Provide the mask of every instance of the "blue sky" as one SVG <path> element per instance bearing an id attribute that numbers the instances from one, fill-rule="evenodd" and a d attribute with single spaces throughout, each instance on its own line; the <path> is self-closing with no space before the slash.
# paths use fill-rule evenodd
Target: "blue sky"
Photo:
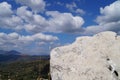
<path id="1" fill-rule="evenodd" d="M 119 10 L 120 4 L 120 0 L 91 0 L 93 1 L 87 0 L 0 0 L 0 49 L 3 50 L 16 50 L 21 52 L 25 54 L 40 55 L 42 55 L 49 54 L 52 48 L 59 46 L 66 45 L 71 43 L 79 36 L 90 36 L 103 31 L 113 31 L 119 34 L 120 34 L 120 8 Z"/>

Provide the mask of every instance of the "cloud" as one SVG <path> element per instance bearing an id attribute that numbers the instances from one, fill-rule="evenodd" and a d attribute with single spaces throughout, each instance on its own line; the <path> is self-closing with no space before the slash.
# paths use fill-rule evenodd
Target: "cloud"
<path id="1" fill-rule="evenodd" d="M 100 8 L 100 11 L 101 15 L 100 15 L 96 18 L 96 22 L 99 24 L 97 25 L 88 26 L 85 30 L 85 34 L 89 34 L 89 33 L 93 34 L 103 31 L 114 31 L 118 33 L 120 33 L 120 8 L 119 10 L 120 5 L 120 1 L 118 1 L 120 0 L 116 1 L 108 6 L 103 7 L 105 8 Z"/>
<path id="2" fill-rule="evenodd" d="M 66 4 L 66 8 L 67 8 L 72 11 L 74 11 L 75 8 L 77 8 L 77 6 L 75 2 L 70 3 L 72 4 Z"/>
<path id="3" fill-rule="evenodd" d="M 46 25 L 47 27 L 48 25 L 47 20 L 42 16 L 38 14 L 34 14 L 33 12 L 28 10 L 28 7 L 24 6 L 20 7 L 17 9 L 17 15 L 24 21 L 24 25 L 23 25 L 25 30 L 29 32 L 36 33 L 41 32 L 45 32 Z M 23 15 L 23 13 L 24 13 L 24 14 Z"/>
<path id="4" fill-rule="evenodd" d="M 28 22 L 30 22 L 28 20 L 32 19 L 33 15 L 33 13 L 31 11 L 27 10 L 29 8 L 27 6 L 24 6 L 17 8 L 16 14 L 23 19 L 25 19 L 27 23 Z M 23 13 L 24 13 L 24 14 L 23 15 Z"/>
<path id="5" fill-rule="evenodd" d="M 22 29 L 23 22 L 21 18 L 17 16 L 13 15 L 10 16 L 12 17 L 2 17 L 4 18 L 0 17 L 0 27 L 3 28 L 7 28 L 17 30 Z"/>
<path id="6" fill-rule="evenodd" d="M 54 41 L 58 40 L 58 37 L 50 35 L 46 35 L 41 33 L 39 33 L 32 35 L 28 35 L 24 36 L 26 35 L 21 35 L 15 32 L 7 34 L 5 33 L 0 33 L 0 49 L 8 50 L 19 49 L 17 50 L 22 50 L 24 53 L 25 48 L 26 49 L 30 51 L 27 52 L 32 51 L 30 50 L 29 49 L 29 46 L 34 46 L 33 50 L 34 49 L 39 48 L 39 47 L 44 45 L 46 42 L 46 44 Z M 40 44 L 35 44 L 35 43 L 39 43 Z M 38 50 L 37 52 L 39 52 Z M 43 45 L 40 45 L 41 44 Z M 44 47 L 43 48 L 44 50 Z"/>
<path id="7" fill-rule="evenodd" d="M 49 41 L 53 41 L 58 40 L 58 38 L 54 36 L 50 35 L 46 35 L 41 33 L 38 33 L 33 35 L 30 37 L 36 40 Z"/>
<path id="8" fill-rule="evenodd" d="M 5 41 L 11 42 L 11 40 L 14 40 L 18 42 L 21 41 L 19 42 L 23 41 L 25 43 L 32 41 L 38 40 L 39 41 L 43 41 L 47 42 L 45 41 L 49 42 L 53 41 L 58 40 L 58 37 L 50 35 L 46 35 L 41 33 L 39 33 L 32 35 L 26 35 L 26 36 L 18 34 L 19 33 L 14 32 L 9 34 L 4 33 L 0 33 L 0 40 Z"/>
<path id="9" fill-rule="evenodd" d="M 6 17 L 11 16 L 11 15 L 13 12 L 11 8 L 11 5 L 6 2 L 2 2 L 1 4 L 0 2 L 0 17 Z"/>
<path id="10" fill-rule="evenodd" d="M 86 12 L 82 9 L 78 8 L 77 4 L 74 2 L 70 3 L 72 4 L 66 4 L 66 8 L 68 8 L 72 13 L 81 14 L 79 15 L 84 15 L 85 13 Z"/>
<path id="11" fill-rule="evenodd" d="M 12 28 L 18 30 L 16 29 L 21 29 L 22 24 L 23 22 L 21 18 L 13 14 L 15 13 L 12 11 L 12 6 L 6 2 L 2 2 L 1 4 L 0 2 L 0 27 L 3 28 L 7 28 L 11 29 Z"/>
<path id="12" fill-rule="evenodd" d="M 82 17 L 78 16 L 74 16 L 70 13 L 61 13 L 57 11 L 50 11 L 46 12 L 47 15 L 51 17 L 48 21 L 49 25 L 50 26 L 45 29 L 48 31 L 58 33 L 62 32 L 71 33 L 77 32 L 82 29 L 81 28 L 81 27 L 84 23 L 84 21 Z"/>
<path id="13" fill-rule="evenodd" d="M 56 4 L 60 6 L 64 6 L 64 3 L 60 2 L 56 2 Z"/>
<path id="14" fill-rule="evenodd" d="M 43 12 L 45 10 L 46 4 L 44 0 L 16 0 L 16 2 L 21 4 L 25 6 L 27 6 L 31 8 L 33 12 L 38 13 L 39 12 Z"/>
<path id="15" fill-rule="evenodd" d="M 78 8 L 78 10 L 77 8 L 75 12 L 79 14 L 84 15 L 85 13 L 85 11 L 81 9 Z"/>
<path id="16" fill-rule="evenodd" d="M 66 33 L 70 33 L 79 32 L 77 31 L 81 30 L 81 26 L 83 25 L 84 21 L 82 17 L 78 16 L 74 16 L 70 13 L 61 13 L 57 11 L 46 11 L 46 16 L 50 17 L 46 19 L 46 18 L 40 15 L 32 13 L 32 12 L 26 9 L 28 8 L 24 6 L 17 9 L 17 15 L 21 18 L 23 19 L 24 23 L 24 29 L 29 32 L 35 33 L 42 32 L 50 32 L 59 33 L 63 32 Z"/>
<path id="17" fill-rule="evenodd" d="M 57 11 L 46 11 L 45 14 L 46 17 L 43 16 L 39 14 L 35 13 L 34 12 L 29 10 L 29 5 L 25 6 L 18 7 L 16 10 L 12 11 L 11 9 L 11 5 L 5 2 L 1 3 L 0 4 L 4 4 L 3 3 L 7 5 L 9 7 L 3 11 L 7 12 L 5 13 L 8 14 L 9 12 L 9 16 L 4 17 L 0 17 L 0 27 L 2 28 L 9 29 L 13 29 L 14 31 L 18 30 L 16 31 L 24 30 L 28 32 L 34 33 L 45 32 L 62 33 L 60 32 L 67 33 L 75 33 L 79 31 L 83 31 L 82 30 L 81 26 L 84 24 L 84 21 L 82 17 L 78 16 L 74 16 L 70 13 L 61 13 Z M 24 0 L 25 1 L 20 0 L 16 2 L 18 2 L 27 3 L 25 2 L 33 1 L 31 0 L 26 0 L 28 1 Z M 8 9 L 8 13 L 7 11 Z M 49 18 L 46 18 L 47 17 Z"/>
<path id="18" fill-rule="evenodd" d="M 118 1 L 120 0 L 116 1 L 108 6 L 107 6 L 104 8 L 100 8 L 100 11 L 101 15 L 97 17 L 96 21 L 101 24 L 103 24 L 111 22 L 116 22 L 120 20 L 120 8 L 119 10 L 120 5 L 120 1 Z"/>

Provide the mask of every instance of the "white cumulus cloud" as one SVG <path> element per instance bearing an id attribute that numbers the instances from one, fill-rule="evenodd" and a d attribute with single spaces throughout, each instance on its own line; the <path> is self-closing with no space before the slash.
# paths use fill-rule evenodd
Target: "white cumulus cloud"
<path id="1" fill-rule="evenodd" d="M 28 35 L 24 36 L 26 35 L 21 35 L 15 32 L 7 34 L 8 33 L 2 33 L 1 31 L 0 36 L 0 49 L 7 50 L 13 50 L 17 48 L 19 50 L 23 50 L 24 53 L 24 49 L 28 49 L 29 51 L 27 52 L 31 51 L 28 46 L 34 46 L 33 50 L 34 49 L 39 48 L 39 47 L 44 45 L 46 43 L 50 43 L 54 41 L 58 40 L 58 37 L 50 35 L 46 35 L 42 33 L 39 33 L 31 35 Z M 35 43 L 45 43 L 43 45 L 37 44 Z M 37 52 L 39 52 L 38 50 Z"/>
<path id="2" fill-rule="evenodd" d="M 12 11 L 11 8 L 12 8 L 11 5 L 6 2 L 0 3 L 0 5 L 5 5 L 3 6 L 8 8 L 4 9 L 4 13 L 7 13 L 4 15 L 8 15 L 9 12 L 9 16 L 4 17 L 0 17 L 0 27 L 3 28 L 12 29 L 16 31 L 17 30 L 24 30 L 28 32 L 36 33 L 43 32 L 47 32 L 62 33 L 60 32 L 67 33 L 75 33 L 81 31 L 82 31 L 82 30 L 81 26 L 85 23 L 84 22 L 83 18 L 79 16 L 75 16 L 70 13 L 62 13 L 58 11 L 46 11 L 45 16 L 49 17 L 47 18 L 37 13 L 32 12 L 34 11 L 29 10 L 29 5 L 27 5 L 27 2 L 31 2 L 34 0 L 19 0 L 16 2 L 25 3 L 26 5 L 27 6 L 22 6 L 17 8 L 17 9 Z M 43 0 L 39 0 L 41 1 Z M 31 4 L 33 4 L 32 2 Z M 0 10 L 2 10 L 1 8 Z"/>
<path id="3" fill-rule="evenodd" d="M 60 32 L 68 33 L 72 33 L 77 32 L 82 29 L 81 27 L 84 23 L 84 21 L 82 17 L 78 16 L 74 16 L 70 13 L 61 13 L 57 11 L 48 11 L 46 12 L 46 16 L 50 17 L 47 19 L 44 17 L 40 15 L 32 13 L 31 11 L 27 10 L 27 7 L 23 6 L 25 7 L 21 7 L 17 9 L 17 13 L 19 17 L 23 19 L 23 21 L 25 21 L 24 25 L 24 29 L 29 32 L 37 33 L 40 32 L 47 32 L 62 33 Z M 22 14 L 23 13 L 25 14 Z"/>
<path id="4" fill-rule="evenodd" d="M 78 8 L 77 4 L 74 2 L 70 3 L 72 4 L 66 4 L 66 8 L 68 8 L 72 13 L 76 13 L 80 15 L 84 15 L 85 13 L 86 12 L 82 9 Z"/>
<path id="5" fill-rule="evenodd" d="M 31 8 L 34 13 L 35 11 L 35 13 L 44 11 L 45 9 L 46 4 L 44 0 L 16 0 L 16 2 L 21 4 L 25 6 L 27 6 Z"/>
<path id="6" fill-rule="evenodd" d="M 97 22 L 101 24 L 103 24 L 111 22 L 116 22 L 120 20 L 120 8 L 119 10 L 120 5 L 120 1 L 118 1 L 120 0 L 116 1 L 108 6 L 107 6 L 104 8 L 100 8 L 100 11 L 101 15 L 97 17 Z"/>
<path id="7" fill-rule="evenodd" d="M 1 4 L 0 2 L 0 17 L 6 17 L 11 16 L 11 15 L 13 12 L 11 8 L 12 8 L 11 5 L 6 2 L 2 2 Z"/>
<path id="8" fill-rule="evenodd" d="M 81 31 L 81 26 L 83 25 L 84 21 L 82 17 L 78 16 L 74 16 L 70 13 L 61 13 L 57 11 L 49 11 L 46 13 L 48 16 L 52 16 L 51 17 L 48 21 L 48 22 L 50 26 L 51 27 L 47 27 L 47 31 L 56 32 L 66 32 L 70 33 L 79 31 L 80 29 Z"/>
<path id="9" fill-rule="evenodd" d="M 101 15 L 100 15 L 96 18 L 96 22 L 99 24 L 97 25 L 88 26 L 86 29 L 85 27 L 85 34 L 91 34 L 89 33 L 93 34 L 103 31 L 114 31 L 118 33 L 120 33 L 120 8 L 119 10 L 120 6 L 120 0 L 118 0 L 109 5 L 104 7 L 105 8 L 100 8 L 100 11 Z"/>
<path id="10" fill-rule="evenodd" d="M 6 2 L 1 2 L 0 5 L 0 27 L 3 28 L 16 29 L 17 30 L 22 28 L 23 22 L 21 18 L 15 15 L 14 16 L 14 11 L 12 11 L 12 6 Z"/>

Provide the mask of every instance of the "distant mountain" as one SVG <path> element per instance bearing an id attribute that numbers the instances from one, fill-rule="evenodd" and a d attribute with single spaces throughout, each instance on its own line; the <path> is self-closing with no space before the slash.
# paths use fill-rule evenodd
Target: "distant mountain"
<path id="1" fill-rule="evenodd" d="M 21 53 L 17 51 L 13 50 L 7 52 L 4 54 L 9 55 L 21 55 Z"/>
<path id="2" fill-rule="evenodd" d="M 7 51 L 3 50 L 0 50 L 0 54 L 11 55 L 21 55 L 21 53 L 17 51 L 13 50 Z"/>
<path id="3" fill-rule="evenodd" d="M 40 56 L 36 56 L 24 55 L 23 54 L 19 52 L 14 50 L 8 51 L 0 50 L 0 62 L 9 62 L 22 61 L 27 61 L 40 60 L 40 59 L 43 60 L 49 60 L 49 54 L 48 56 L 44 55 Z"/>

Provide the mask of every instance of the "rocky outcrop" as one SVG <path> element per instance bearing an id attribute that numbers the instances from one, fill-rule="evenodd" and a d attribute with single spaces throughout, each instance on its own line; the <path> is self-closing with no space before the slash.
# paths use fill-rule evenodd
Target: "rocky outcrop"
<path id="1" fill-rule="evenodd" d="M 52 50 L 50 55 L 51 57 L 50 62 L 51 74 L 52 80 L 120 80 L 120 36 L 116 35 L 116 33 L 108 31 L 107 32 L 103 32 L 95 35 L 92 37 L 88 36 L 82 37 L 77 38 L 75 42 L 69 45 L 64 46 L 60 47 L 58 47 Z"/>

